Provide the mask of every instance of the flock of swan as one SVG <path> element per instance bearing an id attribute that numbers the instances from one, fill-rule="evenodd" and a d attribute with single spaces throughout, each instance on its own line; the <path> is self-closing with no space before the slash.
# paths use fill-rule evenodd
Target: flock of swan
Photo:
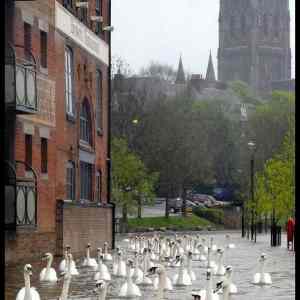
<path id="1" fill-rule="evenodd" d="M 194 236 L 188 235 L 169 237 L 156 234 L 147 238 L 143 235 L 123 240 L 125 246 L 116 248 L 113 255 L 109 252 L 108 243 L 104 243 L 104 248 L 97 248 L 97 259 L 91 257 L 91 244 L 86 245 L 86 254 L 82 261 L 82 266 L 90 269 L 94 275 L 95 287 L 93 291 L 97 300 L 106 300 L 108 288 L 114 278 L 123 278 L 123 283 L 118 292 L 118 298 L 133 298 L 142 297 L 140 286 L 148 286 L 156 291 L 156 299 L 164 299 L 165 291 L 173 290 L 177 287 L 192 286 L 197 278 L 193 268 L 193 262 L 198 260 L 206 270 L 205 274 L 206 284 L 201 290 L 190 293 L 195 300 L 229 300 L 232 294 L 236 294 L 238 290 L 232 279 L 233 267 L 223 265 L 224 253 L 228 251 L 235 251 L 236 245 L 230 242 L 230 236 L 226 234 L 226 244 L 221 246 L 215 244 L 213 238 L 205 238 L 198 235 Z M 41 282 L 51 282 L 56 285 L 58 281 L 63 280 L 63 284 L 59 300 L 67 300 L 72 277 L 79 275 L 75 262 L 71 253 L 71 247 L 66 245 L 64 258 L 59 265 L 59 276 L 54 268 L 52 268 L 53 257 L 52 253 L 47 253 L 41 258 L 47 262 L 46 267 L 41 270 L 39 278 Z M 41 300 L 38 291 L 30 285 L 30 277 L 33 271 L 31 264 L 26 264 L 24 268 L 24 275 L 25 287 L 19 290 L 15 300 Z M 265 271 L 266 254 L 262 253 L 259 259 L 259 272 L 254 274 L 252 283 L 258 285 L 267 285 L 272 284 L 271 275 Z M 173 268 L 174 275 L 171 279 L 166 272 L 168 268 Z M 215 287 L 212 280 L 214 276 L 219 279 Z M 107 267 L 109 263 L 113 268 Z"/>

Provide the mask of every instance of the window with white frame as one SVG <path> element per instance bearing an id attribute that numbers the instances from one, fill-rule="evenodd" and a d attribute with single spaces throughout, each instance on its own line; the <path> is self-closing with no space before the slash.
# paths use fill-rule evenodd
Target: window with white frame
<path id="1" fill-rule="evenodd" d="M 75 108 L 73 96 L 73 53 L 71 48 L 66 46 L 65 51 L 65 95 L 66 107 L 66 111 L 68 115 L 74 116 L 75 112 Z"/>
<path id="2" fill-rule="evenodd" d="M 102 179 L 101 172 L 99 169 L 96 173 L 96 183 L 95 198 L 98 203 L 101 203 L 101 187 Z"/>
<path id="3" fill-rule="evenodd" d="M 82 161 L 80 163 L 80 197 L 81 201 L 92 201 L 92 175 L 93 165 Z"/>
<path id="4" fill-rule="evenodd" d="M 96 73 L 96 118 L 97 132 L 101 132 L 102 128 L 102 74 L 100 70 L 97 70 Z"/>
<path id="5" fill-rule="evenodd" d="M 91 132 L 92 128 L 91 123 L 91 117 L 89 105 L 88 101 L 85 99 L 82 104 L 81 106 L 80 115 L 80 140 L 90 145 L 92 144 L 91 141 L 92 141 L 91 136 Z"/>
<path id="6" fill-rule="evenodd" d="M 72 161 L 68 161 L 67 165 L 66 176 L 66 183 L 67 195 L 67 199 L 71 200 L 75 200 L 75 177 L 76 179 L 75 172 L 75 163 Z"/>

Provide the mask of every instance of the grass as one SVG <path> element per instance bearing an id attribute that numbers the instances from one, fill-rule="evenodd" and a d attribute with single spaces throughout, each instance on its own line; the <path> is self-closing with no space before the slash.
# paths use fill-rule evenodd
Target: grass
<path id="1" fill-rule="evenodd" d="M 188 230 L 199 229 L 199 227 L 206 228 L 210 226 L 214 226 L 215 227 L 213 223 L 205 219 L 199 217 L 194 214 L 185 218 L 180 216 L 170 216 L 168 219 L 164 217 L 147 217 L 140 219 L 136 218 L 132 218 L 128 219 L 128 229 L 131 231 L 146 230 L 150 228 L 157 229 L 164 227 L 164 228 L 174 230 Z"/>

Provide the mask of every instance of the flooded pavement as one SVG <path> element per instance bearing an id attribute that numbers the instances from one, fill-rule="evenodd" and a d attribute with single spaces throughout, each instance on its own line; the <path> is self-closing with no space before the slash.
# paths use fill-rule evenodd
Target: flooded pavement
<path id="1" fill-rule="evenodd" d="M 266 234 L 258 235 L 256 244 L 246 239 L 242 239 L 239 232 L 230 233 L 232 243 L 236 245 L 236 249 L 231 249 L 225 250 L 224 264 L 233 266 L 232 282 L 238 287 L 238 294 L 230 296 L 234 300 L 275 299 L 290 300 L 295 299 L 295 253 L 286 249 L 286 235 L 282 235 L 282 247 L 270 248 L 270 234 Z M 82 259 L 76 259 L 76 262 L 80 276 L 73 276 L 70 288 L 69 299 L 79 300 L 96 299 L 93 290 L 95 286 L 95 281 L 93 280 L 94 272 L 89 269 L 81 267 Z M 166 299 L 179 300 L 193 299 L 191 292 L 205 287 L 206 276 L 205 275 L 206 270 L 200 262 L 194 260 L 192 267 L 197 277 L 192 286 L 180 288 L 174 286 L 174 290 L 165 293 Z M 51 284 L 39 283 L 39 274 L 44 265 L 41 263 L 35 263 L 28 261 L 33 267 L 32 286 L 36 287 L 41 297 L 41 300 L 57 300 L 61 292 L 62 282 Z M 15 300 L 18 290 L 24 286 L 23 271 L 24 265 L 6 267 L 5 274 L 5 300 Z M 258 270 L 258 261 L 259 257 L 262 252 L 266 253 L 267 257 L 265 272 L 270 273 L 273 283 L 271 286 L 263 287 L 256 286 L 251 283 L 253 276 Z M 121 286 L 125 279 L 112 276 L 112 285 L 108 292 L 107 299 L 120 299 L 117 296 Z M 216 233 L 211 233 L 209 236 L 214 238 L 214 243 L 221 247 L 225 245 L 225 232 L 220 232 Z M 149 300 L 155 298 L 156 292 L 150 287 L 140 287 L 142 294 L 142 299 Z M 178 268 L 167 268 L 167 272 L 171 279 L 178 270 Z M 57 271 L 61 258 L 54 260 L 54 267 Z M 126 236 L 120 236 L 116 243 L 123 245 L 120 241 Z M 213 277 L 214 283 L 220 280 L 220 277 Z M 112 270 L 112 263 L 106 265 Z M 199 233 L 207 238 L 208 234 Z M 197 234 L 198 232 L 194 232 L 190 234 Z"/>

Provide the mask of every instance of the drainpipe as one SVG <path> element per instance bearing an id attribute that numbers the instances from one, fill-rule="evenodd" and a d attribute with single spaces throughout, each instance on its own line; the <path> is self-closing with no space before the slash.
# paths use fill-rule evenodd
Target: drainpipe
<path id="1" fill-rule="evenodd" d="M 107 201 L 112 207 L 112 249 L 115 249 L 115 205 L 111 200 L 111 31 L 108 32 L 109 55 L 108 76 L 108 115 L 107 113 L 108 120 L 107 124 L 108 128 L 107 135 L 108 144 L 107 151 Z M 111 26 L 111 0 L 109 0 L 108 3 L 108 25 Z"/>

